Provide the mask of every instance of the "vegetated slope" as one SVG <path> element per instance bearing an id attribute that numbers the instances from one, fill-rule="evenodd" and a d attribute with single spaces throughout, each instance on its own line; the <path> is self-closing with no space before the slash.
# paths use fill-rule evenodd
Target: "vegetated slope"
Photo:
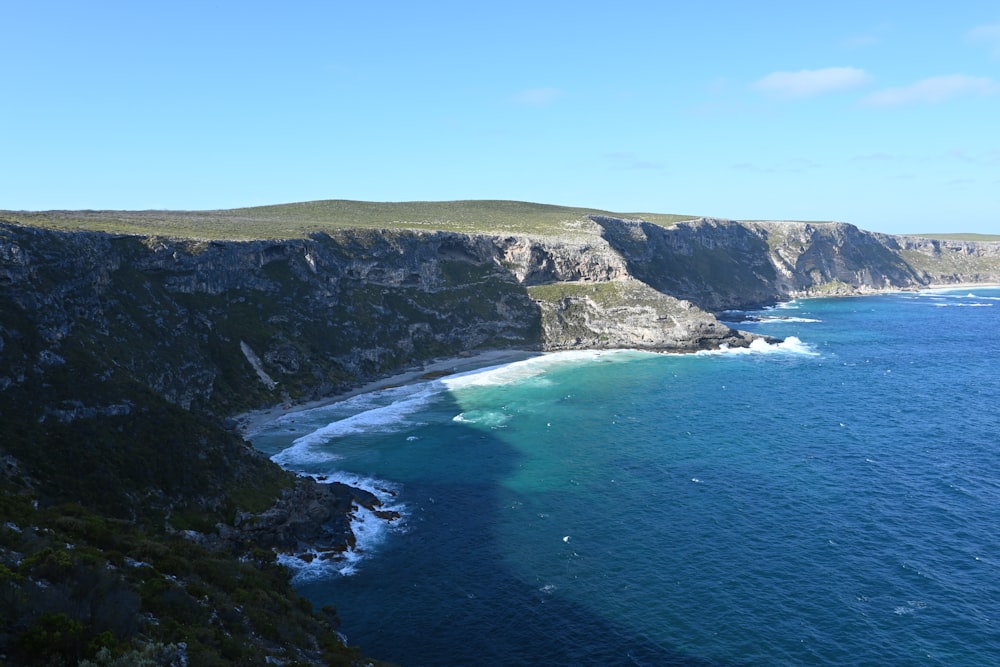
<path id="1" fill-rule="evenodd" d="M 141 268 L 139 258 L 150 251 L 140 239 L 0 227 L 0 584 L 0 655 L 11 664 L 75 664 L 83 658 L 108 662 L 120 656 L 128 665 L 144 656 L 168 664 L 265 664 L 270 657 L 290 664 L 368 664 L 357 650 L 347 648 L 337 634 L 334 610 L 317 613 L 291 589 L 286 572 L 277 566 L 270 546 L 290 546 L 313 530 L 289 503 L 304 499 L 332 529 L 325 538 L 336 544 L 352 502 L 351 490 L 324 487 L 325 495 L 275 466 L 219 421 L 230 405 L 246 405 L 238 382 L 253 373 L 231 372 L 232 358 L 224 344 L 229 316 L 252 327 L 261 319 L 244 316 L 238 290 L 230 294 L 237 306 L 213 323 L 201 309 L 212 301 L 185 301 L 193 295 L 165 289 L 169 276 Z M 262 528 L 253 517 L 277 504 L 288 516 L 257 544 L 243 538 L 236 525 Z M 253 397 L 256 379 L 245 386 Z"/>
<path id="2" fill-rule="evenodd" d="M 1000 283 L 1000 240 L 979 241 L 957 238 L 930 238 L 910 236 L 900 236 L 895 238 L 899 245 L 901 257 L 930 283 L 942 285 L 957 283 Z M 951 235 L 957 237 L 968 235 Z"/>
<path id="3" fill-rule="evenodd" d="M 345 200 L 325 200 L 235 209 L 200 211 L 0 211 L 0 219 L 32 226 L 71 231 L 80 230 L 214 240 L 244 240 L 306 238 L 315 233 L 351 229 L 401 229 L 469 233 L 505 234 L 554 236 L 578 234 L 580 222 L 591 214 L 613 214 L 598 210 L 513 201 L 478 200 L 437 202 L 372 202 Z M 649 214 L 648 219 L 667 223 L 696 216 Z"/>
<path id="4" fill-rule="evenodd" d="M 512 202 L 313 202 L 226 212 L 61 212 L 0 214 L 0 446 L 4 528 L 0 528 L 1 643 L 10 661 L 69 662 L 107 652 L 158 651 L 204 665 L 279 659 L 314 663 L 359 660 L 332 632 L 329 619 L 294 597 L 269 548 L 295 549 L 308 540 L 350 541 L 344 517 L 353 505 L 374 502 L 359 491 L 293 480 L 236 436 L 226 418 L 246 409 L 322 396 L 428 360 L 488 348 L 642 347 L 670 352 L 749 343 L 752 337 L 720 324 L 711 312 L 769 304 L 790 296 L 863 292 L 969 280 L 1000 280 L 997 245 L 888 238 L 839 223 L 755 223 L 604 212 Z"/>

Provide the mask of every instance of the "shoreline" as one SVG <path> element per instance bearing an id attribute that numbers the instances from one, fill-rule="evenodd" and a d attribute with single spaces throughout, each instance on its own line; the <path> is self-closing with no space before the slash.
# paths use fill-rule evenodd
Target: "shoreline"
<path id="1" fill-rule="evenodd" d="M 236 430 L 243 437 L 248 440 L 261 431 L 265 425 L 285 415 L 306 410 L 328 406 L 356 396 L 392 387 L 434 379 L 489 366 L 514 362 L 545 355 L 544 351 L 521 349 L 496 348 L 428 360 L 419 367 L 399 371 L 334 394 L 318 399 L 277 403 L 271 406 L 238 414 L 231 418 L 236 421 Z M 890 291 L 935 291 L 980 288 L 1000 288 L 1000 283 L 963 282 L 959 283 L 934 283 L 924 286 L 894 290 L 880 290 L 867 294 L 859 294 L 850 296 L 869 296 Z M 812 298 L 823 298 L 818 295 L 790 297 L 789 301 Z"/>
<path id="2" fill-rule="evenodd" d="M 994 282 L 963 282 L 959 283 L 935 283 L 919 286 L 884 288 L 873 289 L 869 291 L 857 292 L 846 294 L 818 294 L 808 293 L 802 294 L 790 293 L 782 300 L 776 301 L 773 305 L 761 309 L 780 307 L 783 304 L 806 299 L 839 298 L 860 298 L 884 294 L 901 293 L 911 293 L 935 291 L 947 291 L 980 288 L 1000 288 L 1000 283 Z"/>
<path id="3" fill-rule="evenodd" d="M 920 288 L 916 291 L 963 289 L 978 288 L 1000 288 L 1000 283 L 942 283 L 938 284 L 931 284 Z"/>
<path id="4" fill-rule="evenodd" d="M 398 386 L 434 379 L 489 366 L 510 363 L 544 355 L 544 352 L 521 349 L 505 349 L 501 348 L 433 359 L 423 363 L 421 367 L 400 371 L 322 398 L 298 402 L 285 402 L 268 407 L 241 413 L 232 417 L 237 423 L 236 430 L 244 438 L 249 440 L 268 424 L 285 415 L 335 404 L 356 396 Z"/>

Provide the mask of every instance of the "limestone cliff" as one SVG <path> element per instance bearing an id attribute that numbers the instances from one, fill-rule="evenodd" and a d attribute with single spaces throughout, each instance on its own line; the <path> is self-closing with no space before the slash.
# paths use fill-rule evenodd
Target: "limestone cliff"
<path id="1" fill-rule="evenodd" d="M 862 294 L 895 289 L 912 289 L 930 285 L 960 282 L 993 282 L 1000 278 L 1000 243 L 966 243 L 893 236 L 865 231 L 845 223 L 758 222 L 706 219 L 693 220 L 665 227 L 642 220 L 594 216 L 603 229 L 603 237 L 622 254 L 632 275 L 662 292 L 686 299 L 713 312 L 762 306 L 790 298 L 805 296 Z"/>
<path id="2" fill-rule="evenodd" d="M 238 438 L 225 418 L 250 408 L 323 396 L 434 358 L 499 346 L 547 350 L 624 347 L 674 351 L 749 345 L 754 337 L 722 325 L 713 313 L 765 305 L 802 295 L 853 294 L 962 282 L 1000 282 L 1000 244 L 940 241 L 874 234 L 840 223 L 739 222 L 704 218 L 661 225 L 638 217 L 594 212 L 562 221 L 563 209 L 549 207 L 545 226 L 524 230 L 508 224 L 447 231 L 431 223 L 380 228 L 341 225 L 287 239 L 237 241 L 51 229 L 0 219 L 0 487 L 4 501 L 0 539 L 0 575 L 14 592 L 0 602 L 0 647 L 79 630 L 81 641 L 183 641 L 193 657 L 234 660 L 249 654 L 287 662 L 355 664 L 361 657 L 330 638 L 329 627 L 308 614 L 294 616 L 288 591 L 267 611 L 240 597 L 247 614 L 233 615 L 235 590 L 268 573 L 272 559 L 255 547 L 297 548 L 319 539 L 351 543 L 344 513 L 371 500 L 356 490 L 291 479 Z M 213 589 L 211 570 L 241 572 L 239 587 Z M 86 221 L 103 215 L 62 213 L 52 219 Z M 430 205 L 433 210 L 479 211 L 467 201 L 457 209 Z M 120 591 L 101 607 L 99 591 Z M 207 218 L 212 225 L 229 218 L 218 211 Z M 220 548 L 234 561 L 219 566 Z M 92 588 L 75 585 L 85 574 Z M 265 576 L 268 592 L 280 586 Z M 494 201 L 488 210 L 511 209 Z"/>
<path id="3" fill-rule="evenodd" d="M 680 352 L 717 348 L 721 346 L 746 347 L 756 337 L 748 333 L 734 330 L 722 324 L 712 315 L 687 301 L 668 296 L 637 280 L 595 283 L 559 283 L 529 287 L 529 292 L 539 305 L 542 319 L 542 333 L 546 348 L 551 350 L 578 349 L 630 348 Z"/>
<path id="4" fill-rule="evenodd" d="M 663 226 L 644 220 L 593 214 L 575 222 L 571 233 L 523 235 L 412 230 L 341 229 L 288 240 L 212 241 L 50 230 L 0 223 L 0 394 L 14 386 L 37 385 L 55 372 L 92 373 L 106 385 L 134 381 L 174 404 L 224 415 L 273 402 L 315 397 L 439 356 L 491 347 L 563 349 L 570 347 L 636 347 L 674 351 L 748 343 L 748 338 L 717 322 L 710 312 L 765 305 L 795 296 L 862 293 L 942 283 L 1000 281 L 1000 244 L 939 241 L 874 234 L 843 223 L 748 222 L 700 219 Z M 67 420 L 129 410 L 128 396 L 109 396 L 104 403 L 64 390 L 58 400 L 40 402 L 38 417 Z"/>
<path id="5" fill-rule="evenodd" d="M 945 285 L 957 283 L 1000 283 L 1000 243 L 927 239 L 913 236 L 901 236 L 896 238 L 901 255 L 914 270 L 918 272 L 922 281 L 939 285 Z"/>
<path id="6" fill-rule="evenodd" d="M 107 380 L 137 381 L 176 405 L 224 414 L 277 401 L 318 396 L 435 357 L 489 347 L 566 348 L 571 338 L 547 317 L 551 305 L 543 295 L 529 293 L 530 286 L 572 283 L 599 285 L 640 284 L 631 277 L 626 257 L 599 238 L 577 243 L 556 239 L 429 232 L 352 230 L 282 241 L 214 242 L 43 230 L 4 224 L 0 229 L 0 280 L 4 310 L 0 326 L 0 390 L 42 380 L 50 370 L 86 359 L 89 371 Z M 593 299 L 586 319 L 605 333 L 574 344 L 578 346 L 631 346 L 680 351 L 743 341 L 711 315 L 644 285 L 642 304 L 619 301 L 605 313 Z M 46 415 L 67 419 L 123 405 L 124 398 L 99 407 L 90 396 L 73 396 L 40 408 Z M 558 321 L 569 331 L 578 325 L 565 307 Z M 662 331 L 651 335 L 651 322 Z"/>

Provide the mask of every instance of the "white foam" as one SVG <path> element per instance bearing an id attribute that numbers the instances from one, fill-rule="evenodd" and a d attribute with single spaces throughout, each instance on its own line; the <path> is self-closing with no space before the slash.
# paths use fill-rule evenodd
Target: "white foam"
<path id="1" fill-rule="evenodd" d="M 289 447 L 272 456 L 272 460 L 285 467 L 295 467 L 300 464 L 333 461 L 337 456 L 323 450 L 321 446 L 333 440 L 349 435 L 363 433 L 392 433 L 401 431 L 417 425 L 407 418 L 425 408 L 435 397 L 444 391 L 444 385 L 439 381 L 431 381 L 420 384 L 380 391 L 351 399 L 338 406 L 337 412 L 343 415 L 345 411 L 360 411 L 330 422 L 294 440 Z M 324 408 L 318 408 L 308 411 L 315 413 Z"/>
<path id="2" fill-rule="evenodd" d="M 496 428 L 503 428 L 513 415 L 497 411 L 489 410 L 470 410 L 459 414 L 452 418 L 454 422 L 466 424 L 474 424 Z"/>
<path id="3" fill-rule="evenodd" d="M 923 601 L 918 600 L 916 601 L 909 601 L 904 605 L 895 606 L 893 610 L 896 615 L 908 615 L 920 610 L 927 608 L 927 603 Z"/>
<path id="4" fill-rule="evenodd" d="M 554 352 L 506 364 L 474 370 L 445 377 L 440 380 L 450 390 L 459 390 L 467 387 L 504 385 L 535 378 L 542 375 L 554 366 L 584 362 L 592 362 L 599 359 L 610 361 L 630 355 L 648 354 L 641 351 L 622 349 L 620 350 L 586 350 Z"/>
<path id="5" fill-rule="evenodd" d="M 284 468 L 291 469 L 332 462 L 341 458 L 338 454 L 318 448 L 315 443 L 295 441 L 296 443 L 271 456 L 271 460 Z"/>
<path id="6" fill-rule="evenodd" d="M 755 321 L 761 324 L 784 323 L 819 323 L 823 320 L 801 317 L 780 317 L 782 316 L 772 317 L 764 316 Z"/>
<path id="7" fill-rule="evenodd" d="M 1000 299 L 1000 297 L 981 297 L 972 292 L 966 292 L 964 295 L 959 293 L 968 289 L 968 287 L 938 287 L 919 290 L 918 294 L 927 296 L 936 295 L 947 296 L 955 298 L 985 298 Z M 994 290 L 1000 289 L 1000 285 L 982 285 L 980 289 Z"/>
<path id="8" fill-rule="evenodd" d="M 376 479 L 343 472 L 336 472 L 323 476 L 312 476 L 323 483 L 340 482 L 370 492 L 378 498 L 381 504 L 378 510 L 396 512 L 401 517 L 390 522 L 377 516 L 374 511 L 356 504 L 350 513 L 350 526 L 355 538 L 355 545 L 343 552 L 334 554 L 312 550 L 306 553 L 312 558 L 305 560 L 295 555 L 279 554 L 278 561 L 293 571 L 293 583 L 299 583 L 319 579 L 328 578 L 332 575 L 349 576 L 357 573 L 361 561 L 376 550 L 392 532 L 401 532 L 405 530 L 404 512 L 406 508 L 405 504 L 396 502 L 397 492 L 394 485 Z"/>
<path id="9" fill-rule="evenodd" d="M 443 392 L 481 386 L 498 386 L 530 380 L 537 383 L 548 384 L 552 381 L 539 377 L 554 366 L 568 363 L 591 362 L 597 359 L 614 360 L 624 354 L 647 354 L 631 350 L 596 351 L 584 350 L 551 353 L 519 361 L 472 370 L 425 382 L 386 389 L 359 395 L 335 404 L 293 412 L 278 418 L 276 424 L 294 423 L 299 427 L 306 427 L 310 423 L 320 425 L 292 442 L 289 446 L 271 458 L 282 467 L 293 468 L 337 460 L 338 456 L 326 450 L 323 445 L 342 437 L 363 433 L 395 433 L 417 425 L 407 417 L 423 410 L 432 400 Z M 511 415 L 474 415 L 463 413 L 455 418 L 456 422 L 484 423 L 489 426 L 501 427 Z"/>
<path id="10" fill-rule="evenodd" d="M 704 350 L 694 353 L 698 355 L 719 355 L 730 354 L 743 355 L 766 354 L 793 354 L 815 356 L 820 355 L 810 346 L 802 342 L 798 337 L 789 336 L 783 341 L 772 344 L 761 338 L 753 340 L 748 347 L 733 348 L 725 345 L 715 350 Z"/>
<path id="11" fill-rule="evenodd" d="M 373 494 L 385 505 L 393 501 L 398 494 L 399 489 L 398 485 L 384 480 L 343 471 L 335 471 L 325 474 L 314 474 L 308 475 L 322 483 L 328 483 L 339 482 L 352 487 L 358 488 Z"/>
<path id="12" fill-rule="evenodd" d="M 934 303 L 933 305 L 937 307 L 992 307 L 996 304 L 990 303 L 986 303 L 974 302 L 970 303 L 960 302 L 954 303 Z"/>

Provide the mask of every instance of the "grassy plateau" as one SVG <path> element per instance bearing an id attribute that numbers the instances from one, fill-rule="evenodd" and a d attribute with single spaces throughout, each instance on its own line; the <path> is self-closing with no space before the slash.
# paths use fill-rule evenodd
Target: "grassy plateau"
<path id="1" fill-rule="evenodd" d="M 143 211 L 0 211 L 0 219 L 27 225 L 54 229 L 100 231 L 112 233 L 218 240 L 278 239 L 305 237 L 313 233 L 352 228 L 397 229 L 502 234 L 529 234 L 547 236 L 596 233 L 588 228 L 586 216 L 595 214 L 627 218 L 640 218 L 666 226 L 696 216 L 638 213 L 614 213 L 600 210 L 511 201 L 487 200 L 435 202 L 369 202 L 345 200 L 317 201 L 233 209 L 198 211 L 147 210 Z"/>

